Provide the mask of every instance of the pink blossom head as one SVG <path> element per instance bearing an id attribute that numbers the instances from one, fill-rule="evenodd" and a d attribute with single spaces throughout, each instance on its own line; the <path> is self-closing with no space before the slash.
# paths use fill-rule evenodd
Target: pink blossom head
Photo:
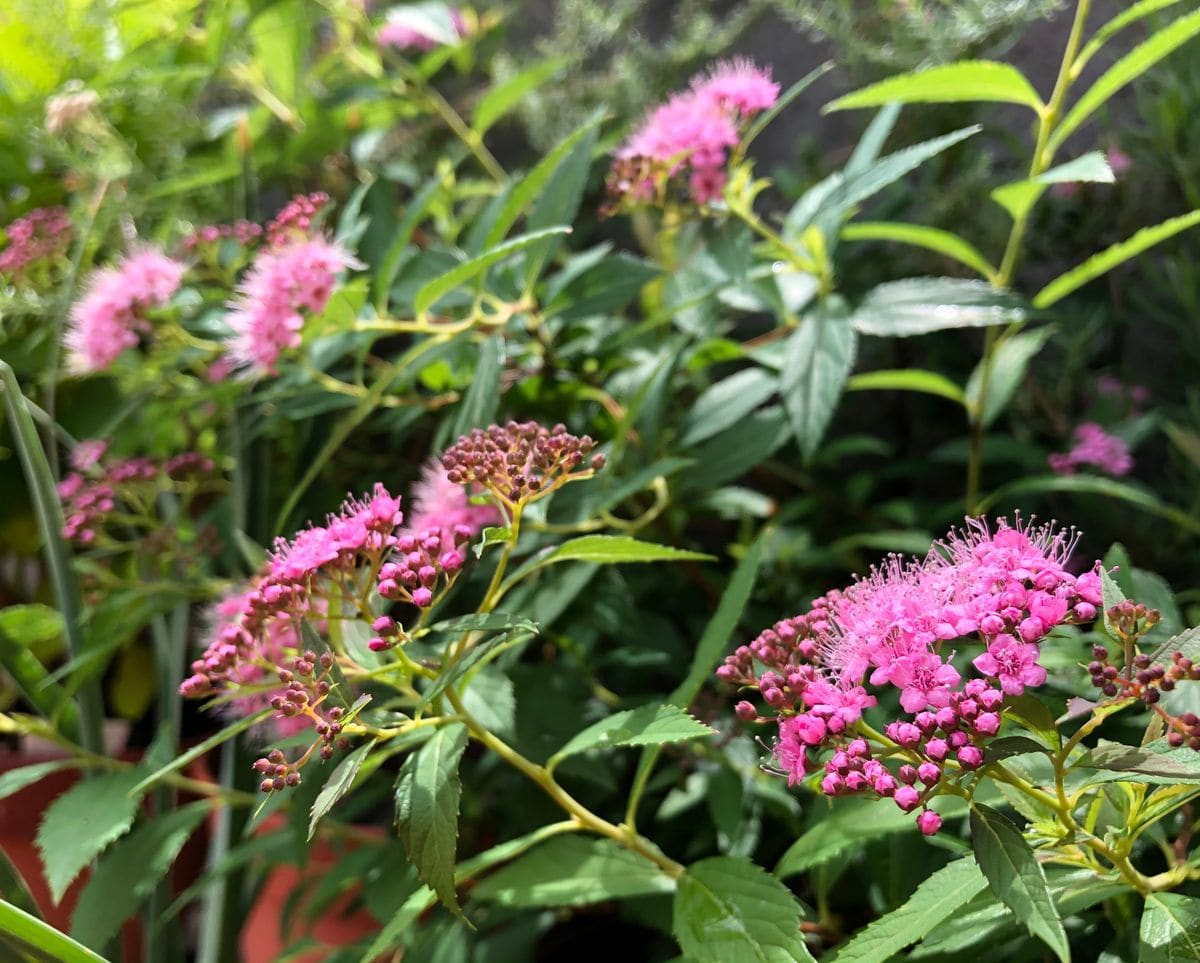
<path id="1" fill-rule="evenodd" d="M 717 64 L 706 77 L 693 79 L 692 87 L 701 97 L 711 99 L 723 108 L 734 110 L 743 117 L 751 116 L 773 106 L 778 98 L 780 86 L 772 81 L 769 68 L 761 68 L 749 60 L 739 58 Z"/>
<path id="2" fill-rule="evenodd" d="M 1127 443 L 1120 437 L 1110 433 L 1097 423 L 1085 422 L 1076 427 L 1071 448 L 1065 453 L 1056 453 L 1049 456 L 1048 461 L 1052 470 L 1059 474 L 1072 474 L 1080 467 L 1090 467 L 1114 476 L 1124 476 L 1133 469 L 1133 460 Z"/>
<path id="3" fill-rule="evenodd" d="M 407 528 L 414 531 L 436 528 L 451 531 L 461 526 L 467 528 L 473 537 L 486 527 L 499 524 L 503 519 L 499 511 L 491 502 L 483 504 L 472 504 L 466 486 L 451 481 L 439 460 L 435 458 L 426 462 L 422 467 L 419 479 L 413 486 L 411 499 L 412 507 Z"/>

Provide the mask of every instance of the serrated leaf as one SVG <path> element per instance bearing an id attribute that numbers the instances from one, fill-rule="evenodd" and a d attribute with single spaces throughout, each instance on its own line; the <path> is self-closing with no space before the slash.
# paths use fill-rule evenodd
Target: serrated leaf
<path id="1" fill-rule="evenodd" d="M 1034 177 L 1003 185 L 993 190 L 990 196 L 1007 211 L 1014 221 L 1024 218 L 1050 185 L 1058 183 L 1113 183 L 1115 179 L 1105 154 L 1099 151 L 1093 151 L 1050 169 Z"/>
<path id="2" fill-rule="evenodd" d="M 776 876 L 783 879 L 798 875 L 827 862 L 847 850 L 895 833 L 917 832 L 915 818 L 893 806 L 881 807 L 873 805 L 874 801 L 848 798 L 836 801 L 833 807 L 792 843 L 780 859 L 774 870 Z"/>
<path id="3" fill-rule="evenodd" d="M 1200 627 L 1192 627 L 1166 641 L 1150 655 L 1151 664 L 1158 663 L 1165 664 L 1170 661 L 1173 653 L 1177 651 L 1182 653 L 1184 657 L 1200 664 Z"/>
<path id="4" fill-rule="evenodd" d="M 209 803 L 203 801 L 166 813 L 146 822 L 114 845 L 99 861 L 72 914 L 72 936 L 87 945 L 101 949 L 116 935 L 122 923 L 134 914 L 170 868 L 183 846 L 209 811 Z"/>
<path id="5" fill-rule="evenodd" d="M 975 857 L 993 893 L 1013 911 L 1033 935 L 1044 941 L 1064 963 L 1070 959 L 1070 949 L 1058 910 L 1049 889 L 1043 868 L 1018 827 L 996 810 L 981 804 L 973 804 L 970 820 Z"/>
<path id="6" fill-rule="evenodd" d="M 860 334 L 884 337 L 904 337 L 951 329 L 1000 325 L 1024 320 L 1025 314 L 1017 298 L 982 281 L 946 278 L 912 278 L 878 285 L 864 297 L 852 314 L 851 323 Z"/>
<path id="7" fill-rule="evenodd" d="M 70 759 L 64 759 L 43 762 L 12 769 L 0 774 L 0 800 L 18 792 L 35 783 L 51 773 L 75 766 L 76 762 Z"/>
<path id="8" fill-rule="evenodd" d="M 545 239 L 570 232 L 570 227 L 555 227 L 530 232 L 511 239 L 457 266 L 423 285 L 414 296 L 413 310 L 416 315 L 423 316 L 442 297 L 485 271 L 493 265 Z"/>
<path id="9" fill-rule="evenodd" d="M 13 954 L 12 958 L 23 961 L 29 959 L 31 963 L 108 963 L 103 958 L 48 924 L 0 898 L 0 949 L 5 949 Z"/>
<path id="10" fill-rule="evenodd" d="M 801 320 L 798 329 L 789 336 L 780 386 L 782 400 L 803 455 L 807 460 L 815 453 L 833 415 L 856 356 L 857 337 L 848 320 L 844 302 L 827 302 Z"/>
<path id="11" fill-rule="evenodd" d="M 472 890 L 472 897 L 516 908 L 583 905 L 608 900 L 667 893 L 675 889 L 675 881 L 649 860 L 625 849 L 608 839 L 591 839 L 575 836 L 564 836 L 549 840 L 487 878 Z"/>
<path id="12" fill-rule="evenodd" d="M 1174 21 L 1153 34 L 1106 70 L 1078 100 L 1063 120 L 1054 129 L 1047 146 L 1052 153 L 1081 125 L 1123 87 L 1141 76 L 1155 64 L 1200 33 L 1200 11 L 1196 11 Z"/>
<path id="13" fill-rule="evenodd" d="M 839 948 L 830 963 L 885 963 L 906 947 L 918 940 L 986 888 L 988 882 L 973 859 L 968 857 L 953 861 L 927 878 L 903 905 L 867 926 Z"/>
<path id="14" fill-rule="evenodd" d="M 367 756 L 376 743 L 372 740 L 357 748 L 340 761 L 328 778 L 311 807 L 308 834 L 308 840 L 312 839 L 319 823 L 333 807 L 353 786 L 355 779 Z"/>
<path id="15" fill-rule="evenodd" d="M 1012 65 L 992 61 L 974 60 L 942 65 L 889 78 L 841 97 L 824 107 L 824 112 L 882 106 L 891 103 L 999 102 L 1021 104 L 1040 112 L 1044 105 L 1027 78 Z"/>
<path id="16" fill-rule="evenodd" d="M 1006 736 L 989 742 L 986 747 L 985 754 L 985 763 L 1000 761 L 1014 756 L 1033 753 L 1050 754 L 1050 750 L 1045 746 L 1029 737 L 1021 736 Z"/>
<path id="17" fill-rule="evenodd" d="M 981 396 L 985 361 L 981 361 L 968 380 L 966 391 L 967 405 L 977 413 L 977 418 L 984 427 L 989 426 L 1001 414 L 1011 398 L 1023 381 L 1029 364 L 1052 334 L 1052 328 L 1044 327 L 1036 330 L 1021 332 L 999 342 L 991 357 L 986 396 Z"/>
<path id="18" fill-rule="evenodd" d="M 595 723 L 574 736 L 552 756 L 548 764 L 552 767 L 568 757 L 594 748 L 660 744 L 682 741 L 714 735 L 715 731 L 697 720 L 683 709 L 673 705 L 647 705 L 635 709 L 618 712 Z"/>
<path id="19" fill-rule="evenodd" d="M 1011 696 L 1006 699 L 1005 714 L 1016 717 L 1024 727 L 1039 736 L 1047 747 L 1058 748 L 1061 744 L 1061 739 L 1054 714 L 1044 702 L 1027 690 L 1019 696 Z"/>
<path id="20" fill-rule="evenodd" d="M 525 628 L 516 628 L 509 632 L 494 636 L 475 645 L 467 653 L 441 672 L 422 696 L 418 709 L 423 708 L 460 680 L 485 659 L 490 659 L 503 650 L 527 640 L 534 633 Z"/>
<path id="21" fill-rule="evenodd" d="M 600 564 L 647 563 L 666 561 L 711 561 L 714 557 L 706 554 L 638 540 L 630 536 L 586 535 L 568 541 L 532 558 L 519 568 L 509 579 L 510 584 L 548 565 L 571 561 L 579 561 Z"/>
<path id="22" fill-rule="evenodd" d="M 868 372 L 852 376 L 847 382 L 846 391 L 877 390 L 899 390 L 930 394 L 945 398 L 960 404 L 965 404 L 965 396 L 962 388 L 941 374 L 920 369 L 893 369 Z"/>
<path id="23" fill-rule="evenodd" d="M 692 445 L 705 440 L 739 422 L 775 394 L 779 389 L 779 380 L 769 372 L 756 367 L 751 366 L 709 386 L 688 409 L 681 425 L 681 445 Z"/>
<path id="24" fill-rule="evenodd" d="M 1089 282 L 1167 239 L 1200 223 L 1200 209 L 1140 230 L 1126 240 L 1113 245 L 1051 281 L 1033 299 L 1033 305 L 1040 309 L 1048 308 L 1066 296 Z M 1200 30 L 1200 12 L 1194 18 Z"/>
<path id="25" fill-rule="evenodd" d="M 459 722 L 439 729 L 420 749 L 405 760 L 396 783 L 396 822 L 399 836 L 420 877 L 437 895 L 441 902 L 457 915 L 462 917 L 454 887 L 459 807 L 462 787 L 458 767 L 468 740 L 467 728 Z"/>
<path id="26" fill-rule="evenodd" d="M 546 82 L 571 61 L 566 57 L 556 57 L 535 64 L 519 72 L 510 78 L 491 87 L 477 103 L 472 118 L 472 127 L 478 134 L 483 134 L 501 118 L 519 104 L 524 96 Z"/>
<path id="27" fill-rule="evenodd" d="M 944 255 L 974 270 L 986 279 L 991 279 L 997 271 L 978 250 L 974 245 L 952 232 L 927 226 L 894 222 L 854 222 L 846 225 L 842 230 L 841 237 L 848 241 L 893 241 L 918 247 Z"/>
<path id="28" fill-rule="evenodd" d="M 739 857 L 719 856 L 692 864 L 678 880 L 673 912 L 673 932 L 686 957 L 696 963 L 793 963 L 813 960 L 800 931 L 800 908 L 792 894 L 782 883 L 748 860 Z"/>
<path id="29" fill-rule="evenodd" d="M 523 617 L 507 612 L 488 612 L 486 613 L 474 613 L 437 622 L 429 627 L 429 631 L 436 632 L 503 631 L 521 630 L 536 634 L 539 630 L 537 623 Z"/>
<path id="30" fill-rule="evenodd" d="M 132 825 L 140 803 L 136 788 L 142 780 L 142 773 L 137 769 L 100 775 L 80 782 L 54 801 L 43 816 L 37 834 L 37 845 L 41 854 L 47 882 L 53 900 L 56 905 L 79 872 L 111 843 L 126 833 Z"/>
<path id="31" fill-rule="evenodd" d="M 1200 959 L 1200 898 L 1174 893 L 1151 893 L 1146 898 L 1139 934 L 1139 963 L 1179 963 Z"/>
<path id="32" fill-rule="evenodd" d="M 1108 781 L 1126 776 L 1133 781 L 1179 784 L 1200 782 L 1200 752 L 1188 748 L 1168 749 L 1165 743 L 1152 743 L 1146 746 L 1134 747 L 1101 739 L 1097 746 L 1091 749 L 1075 763 L 1075 768 L 1099 770 L 1110 774 Z"/>

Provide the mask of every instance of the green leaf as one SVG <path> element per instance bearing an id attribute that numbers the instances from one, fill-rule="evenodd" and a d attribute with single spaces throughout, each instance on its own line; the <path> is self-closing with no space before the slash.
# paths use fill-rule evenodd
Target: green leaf
<path id="1" fill-rule="evenodd" d="M 781 448 L 791 436 L 792 430 L 782 406 L 773 405 L 754 412 L 737 425 L 731 427 L 709 439 L 694 452 L 696 466 L 679 481 L 676 495 L 710 491 L 736 479 L 760 464 Z"/>
<path id="2" fill-rule="evenodd" d="M 919 940 L 942 921 L 948 918 L 987 886 L 987 880 L 971 857 L 956 860 L 929 876 L 902 906 L 873 922 L 840 947 L 830 963 L 886 963 L 906 947 Z"/>
<path id="3" fill-rule="evenodd" d="M 1028 690 L 1020 695 L 1007 697 L 1005 713 L 1016 718 L 1025 728 L 1041 738 L 1046 746 L 1057 750 L 1061 745 L 1061 739 L 1054 714 L 1044 702 Z"/>
<path id="4" fill-rule="evenodd" d="M 1174 893 L 1152 893 L 1147 895 L 1139 933 L 1139 963 L 1180 963 L 1200 959 L 1200 898 Z"/>
<path id="5" fill-rule="evenodd" d="M 487 878 L 472 890 L 472 897 L 515 908 L 532 908 L 550 906 L 578 906 L 608 900 L 667 893 L 674 890 L 675 882 L 656 865 L 644 857 L 624 849 L 609 839 L 588 839 L 576 836 L 561 836 L 546 842 Z"/>
<path id="6" fill-rule="evenodd" d="M 1109 40 L 1127 26 L 1160 10 L 1178 3 L 1180 0 L 1140 0 L 1111 19 L 1093 35 L 1077 56 L 1071 66 L 1071 78 L 1079 77 L 1084 67 Z"/>
<path id="7" fill-rule="evenodd" d="M 1014 735 L 992 740 L 987 745 L 985 751 L 985 763 L 1000 761 L 1015 756 L 1035 753 L 1040 754 L 1050 754 L 1050 750 L 1042 744 L 1026 736 Z"/>
<path id="8" fill-rule="evenodd" d="M 536 634 L 536 629 L 517 628 L 503 634 L 497 635 L 477 644 L 464 655 L 448 667 L 444 668 L 430 687 L 423 694 L 417 708 L 423 708 L 456 683 L 484 660 L 489 661 L 501 652 L 528 639 L 531 635 Z"/>
<path id="9" fill-rule="evenodd" d="M 485 271 L 493 265 L 549 237 L 570 233 L 570 227 L 553 227 L 524 234 L 506 241 L 474 258 L 470 259 L 424 284 L 415 294 L 413 308 L 416 315 L 424 316 L 439 299 Z"/>
<path id="10" fill-rule="evenodd" d="M 1052 328 L 1045 327 L 1035 330 L 1021 332 L 1001 340 L 992 354 L 986 396 L 980 397 L 983 382 L 984 362 L 980 362 L 968 381 L 966 389 L 966 403 L 970 411 L 976 412 L 976 419 L 985 427 L 989 426 L 1002 412 L 1023 380 L 1029 364 L 1052 334 Z"/>
<path id="11" fill-rule="evenodd" d="M 1200 627 L 1192 627 L 1171 638 L 1150 654 L 1151 664 L 1158 663 L 1164 664 L 1170 661 L 1172 653 L 1178 651 L 1195 663 L 1200 663 Z"/>
<path id="12" fill-rule="evenodd" d="M 0 619 L 0 663 L 22 695 L 36 711 L 67 735 L 78 736 L 78 710 L 67 689 L 57 684 L 29 645 L 15 639 L 3 625 L 4 619 Z M 12 606 L 0 611 L 0 616 L 22 609 L 38 609 L 42 606 Z M 24 632 L 38 627 L 21 623 L 19 619 L 6 620 L 18 623 L 18 628 Z M 56 621 L 60 633 L 62 628 L 61 618 Z"/>
<path id="13" fill-rule="evenodd" d="M 15 794 L 27 787 L 36 783 L 49 774 L 77 765 L 76 761 L 71 759 L 62 759 L 32 764 L 9 770 L 0 775 L 0 800 Z"/>
<path id="14" fill-rule="evenodd" d="M 847 850 L 861 846 L 871 841 L 897 833 L 918 831 L 914 817 L 893 806 L 883 807 L 873 805 L 874 800 L 849 798 L 836 800 L 830 808 L 786 850 L 774 869 L 775 875 L 781 879 L 798 875 L 828 862 Z"/>
<path id="15" fill-rule="evenodd" d="M 999 102 L 1021 104 L 1040 112 L 1045 107 L 1036 92 L 1024 75 L 1011 65 L 992 61 L 976 60 L 946 64 L 889 78 L 846 95 L 827 105 L 823 112 L 881 106 L 891 103 Z"/>
<path id="16" fill-rule="evenodd" d="M 262 72 L 271 91 L 290 109 L 298 103 L 298 90 L 297 85 L 302 51 L 307 48 L 308 25 L 304 5 L 298 0 L 277 0 L 264 8 L 248 25 L 248 34 L 254 49 L 255 63 Z"/>
<path id="17" fill-rule="evenodd" d="M 1048 308 L 1087 283 L 1165 240 L 1200 223 L 1200 209 L 1171 219 L 1157 225 L 1141 229 L 1131 237 L 1106 249 L 1047 284 L 1033 299 L 1034 306 L 1040 309 Z"/>
<path id="18" fill-rule="evenodd" d="M 371 740 L 357 748 L 340 761 L 328 778 L 311 807 L 308 834 L 308 839 L 312 840 L 319 822 L 330 812 L 333 807 L 352 787 L 356 777 L 370 751 L 374 748 L 375 742 Z"/>
<path id="19" fill-rule="evenodd" d="M 106 960 L 46 923 L 0 898 L 0 949 L 6 949 L 14 960 L 27 960 L 31 963 L 107 963 Z"/>
<path id="20" fill-rule="evenodd" d="M 848 320 L 844 302 L 831 299 L 803 318 L 795 332 L 789 336 L 781 379 L 780 389 L 784 405 L 803 455 L 807 460 L 814 454 L 832 418 L 856 355 L 857 337 Z"/>
<path id="21" fill-rule="evenodd" d="M 137 790 L 142 774 L 137 769 L 100 775 L 80 782 L 54 801 L 43 816 L 37 834 L 37 845 L 41 855 L 52 900 L 57 904 L 78 873 L 110 844 L 129 830 L 138 811 L 140 796 Z"/>
<path id="22" fill-rule="evenodd" d="M 678 880 L 673 913 L 673 932 L 685 956 L 696 963 L 794 963 L 813 960 L 800 931 L 800 907 L 791 893 L 782 883 L 748 860 L 736 857 L 720 856 L 693 863 Z"/>
<path id="23" fill-rule="evenodd" d="M 552 756 L 547 765 L 552 768 L 569 756 L 597 748 L 662 744 L 712 736 L 716 731 L 697 720 L 683 709 L 673 705 L 646 705 L 635 709 L 621 711 L 598 721 L 574 736 Z"/>
<path id="24" fill-rule="evenodd" d="M 444 185 L 442 178 L 436 176 L 429 179 L 411 199 L 384 255 L 374 279 L 374 302 L 380 314 L 386 314 L 391 288 L 400 269 L 406 251 L 413 234 Z"/>
<path id="25" fill-rule="evenodd" d="M 528 205 L 541 195 L 547 184 L 569 157 L 580 142 L 587 138 L 589 156 L 594 136 L 594 131 L 600 120 L 600 115 L 594 115 L 555 146 L 514 188 L 510 196 L 499 213 L 484 242 L 484 247 L 491 247 L 502 239 Z M 531 229 L 539 226 L 530 224 Z"/>
<path id="26" fill-rule="evenodd" d="M 799 242 L 809 226 L 815 224 L 820 227 L 827 246 L 832 249 L 841 223 L 855 206 L 901 178 L 928 160 L 978 132 L 982 128 L 971 126 L 906 148 L 869 163 L 863 154 L 863 166 L 847 165 L 845 171 L 831 175 L 806 192 L 788 213 L 784 225 L 784 238 Z"/>
<path id="27" fill-rule="evenodd" d="M 180 755 L 137 783 L 133 789 L 133 793 L 142 794 L 165 776 L 184 768 L 196 759 L 206 754 L 212 749 L 273 715 L 275 710 L 268 708 L 249 716 L 243 717 L 231 725 L 218 731 L 208 738 Z"/>
<path id="28" fill-rule="evenodd" d="M 1052 133 L 1047 146 L 1052 153 L 1081 125 L 1123 87 L 1144 74 L 1155 64 L 1200 33 L 1200 10 L 1178 19 L 1149 37 L 1105 71 L 1082 96 Z"/>
<path id="29" fill-rule="evenodd" d="M 996 810 L 981 804 L 973 804 L 970 819 L 974 853 L 993 893 L 1012 910 L 1032 934 L 1045 942 L 1064 963 L 1070 959 L 1070 949 L 1062 922 L 1047 883 L 1044 870 L 1018 827 Z"/>
<path id="30" fill-rule="evenodd" d="M 398 833 L 412 862 L 421 878 L 451 911 L 462 918 L 454 886 L 454 869 L 458 830 L 459 803 L 462 789 L 458 766 L 469 739 L 466 727 L 458 722 L 441 728 L 416 752 L 405 760 L 397 780 L 395 794 Z"/>
<path id="31" fill-rule="evenodd" d="M 779 383 L 777 378 L 761 368 L 751 367 L 738 372 L 712 385 L 704 391 L 688 409 L 681 424 L 681 445 L 692 445 L 705 440 L 737 423 L 778 391 Z"/>
<path id="32" fill-rule="evenodd" d="M 1025 315 L 1017 298 L 982 281 L 946 278 L 911 278 L 877 285 L 863 299 L 851 316 L 851 323 L 860 334 L 887 337 L 904 337 L 957 328 L 991 326 L 1022 321 Z"/>
<path id="33" fill-rule="evenodd" d="M 1091 749 L 1074 764 L 1075 768 L 1101 770 L 1110 776 L 1105 781 L 1127 777 L 1131 781 L 1144 783 L 1179 784 L 1200 782 L 1200 752 L 1188 748 L 1168 749 L 1165 742 L 1136 747 L 1100 739 L 1097 746 Z"/>
<path id="34" fill-rule="evenodd" d="M 53 640 L 63 633 L 64 626 L 61 614 L 49 606 L 38 604 L 16 604 L 0 609 L 0 631 L 9 636 L 17 643 L 23 646 L 31 646 Z"/>
<path id="35" fill-rule="evenodd" d="M 918 247 L 944 255 L 972 269 L 988 280 L 996 274 L 996 270 L 978 250 L 974 245 L 952 232 L 932 227 L 894 222 L 858 222 L 845 225 L 840 235 L 846 241 L 894 241 Z"/>
<path id="36" fill-rule="evenodd" d="M 1048 186 L 1057 183 L 1088 182 L 1093 183 L 1113 183 L 1115 178 L 1104 153 L 1093 151 L 1051 169 L 1035 177 L 1003 185 L 992 191 L 991 197 L 1006 210 L 1015 221 L 1023 218 L 1040 198 Z"/>
<path id="37" fill-rule="evenodd" d="M 931 394 L 965 405 L 966 401 L 963 389 L 949 379 L 938 373 L 920 369 L 890 369 L 863 373 L 852 376 L 847 382 L 846 391 L 879 390 L 900 390 Z"/>
<path id="38" fill-rule="evenodd" d="M 1061 492 L 1094 494 L 1115 498 L 1141 508 L 1150 513 L 1166 519 L 1183 529 L 1193 532 L 1200 532 L 1200 521 L 1188 513 L 1164 503 L 1152 492 L 1139 486 L 1102 477 L 1081 474 L 1071 475 L 1050 474 L 1024 478 L 1003 486 L 984 498 L 977 509 L 982 513 L 999 504 L 1010 504 L 1012 497 L 1034 493 Z"/>
<path id="39" fill-rule="evenodd" d="M 510 577 L 509 584 L 514 583 L 534 572 L 552 564 L 573 561 L 580 561 L 601 564 L 642 563 L 691 560 L 696 561 L 712 561 L 714 556 L 638 540 L 630 536 L 586 535 L 570 540 L 530 559 Z"/>
<path id="40" fill-rule="evenodd" d="M 135 914 L 143 901 L 148 898 L 161 878 L 167 873 L 185 843 L 209 812 L 209 802 L 202 801 L 166 813 L 146 822 L 114 845 L 100 860 L 81 894 L 72 916 L 72 936 L 91 947 L 102 948 L 116 935 L 124 921 Z"/>
<path id="41" fill-rule="evenodd" d="M 535 64 L 519 72 L 504 82 L 492 86 L 478 102 L 472 116 L 472 128 L 481 135 L 518 104 L 525 95 L 539 87 L 556 74 L 572 60 L 567 57 L 555 57 Z"/>
<path id="42" fill-rule="evenodd" d="M 492 423 L 496 415 L 501 395 L 500 380 L 504 365 L 504 345 L 501 336 L 495 335 L 486 340 L 480 347 L 474 370 L 464 398 L 457 409 L 451 434 L 455 440 L 469 433 L 471 429 L 485 427 Z"/>
<path id="43" fill-rule="evenodd" d="M 429 631 L 455 633 L 476 631 L 497 632 L 520 630 L 535 634 L 540 630 L 538 624 L 526 618 L 507 612 L 474 613 L 441 621 L 429 626 Z"/>

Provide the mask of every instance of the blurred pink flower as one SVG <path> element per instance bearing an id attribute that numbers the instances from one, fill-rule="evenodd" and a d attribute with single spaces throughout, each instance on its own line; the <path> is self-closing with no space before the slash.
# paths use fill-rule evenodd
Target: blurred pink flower
<path id="1" fill-rule="evenodd" d="M 484 527 L 501 524 L 502 517 L 496 506 L 490 503 L 479 505 L 471 505 L 467 487 L 451 481 L 439 460 L 434 457 L 423 465 L 418 481 L 413 485 L 410 509 L 406 531 L 417 532 L 438 528 L 451 532 L 461 526 L 469 529 L 472 536 L 478 534 Z"/>
<path id="2" fill-rule="evenodd" d="M 1051 469 L 1058 474 L 1073 474 L 1080 466 L 1091 466 L 1113 476 L 1124 476 L 1133 469 L 1133 460 L 1126 441 L 1117 436 L 1109 433 L 1101 426 L 1093 422 L 1085 422 L 1076 427 L 1073 437 L 1073 444 L 1068 452 L 1051 454 L 1048 459 Z"/>
<path id="3" fill-rule="evenodd" d="M 400 6 L 391 10 L 386 21 L 376 32 L 376 43 L 381 47 L 392 47 L 398 50 L 415 50 L 425 52 L 432 50 L 446 42 L 448 38 L 442 38 L 441 24 L 427 11 Z M 463 37 L 467 31 L 466 22 L 459 10 L 453 7 L 447 8 L 449 15 L 448 27 L 457 39 Z"/>

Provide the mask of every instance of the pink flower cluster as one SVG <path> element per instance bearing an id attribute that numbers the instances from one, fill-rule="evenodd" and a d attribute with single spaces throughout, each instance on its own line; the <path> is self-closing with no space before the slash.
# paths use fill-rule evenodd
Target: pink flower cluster
<path id="1" fill-rule="evenodd" d="M 63 253 L 70 244 L 73 234 L 73 225 L 67 212 L 62 206 L 36 209 L 9 224 L 5 230 L 7 243 L 0 255 L 0 274 L 14 279 L 23 274 L 30 266 Z"/>
<path id="2" fill-rule="evenodd" d="M 1059 474 L 1072 474 L 1082 466 L 1091 466 L 1113 476 L 1124 476 L 1133 469 L 1133 460 L 1126 441 L 1117 436 L 1109 433 L 1097 423 L 1086 422 L 1077 426 L 1074 432 L 1072 447 L 1065 453 L 1054 453 L 1047 457 L 1052 470 Z"/>
<path id="3" fill-rule="evenodd" d="M 267 247 L 259 253 L 239 285 L 228 321 L 234 335 L 228 349 L 229 362 L 238 368 L 247 368 L 258 374 L 275 374 L 277 361 L 284 350 L 299 347 L 304 323 L 303 310 L 315 315 L 324 310 L 335 287 L 338 273 L 353 264 L 352 258 L 339 245 L 318 236 L 295 241 L 280 247 Z"/>
<path id="4" fill-rule="evenodd" d="M 611 196 L 645 202 L 654 198 L 660 180 L 686 174 L 691 199 L 700 206 L 719 199 L 727 180 L 727 151 L 736 145 L 746 121 L 774 104 L 779 94 L 779 85 L 771 81 L 769 72 L 744 59 L 718 64 L 710 73 L 694 78 L 688 90 L 674 94 L 667 102 L 654 109 L 618 150 L 608 184 Z"/>
<path id="5" fill-rule="evenodd" d="M 419 11 L 410 11 L 398 6 L 390 12 L 387 20 L 376 32 L 376 43 L 381 47 L 392 47 L 398 50 L 412 50 L 427 52 L 443 44 L 443 38 L 430 30 L 433 25 L 428 22 L 430 14 Z M 457 39 L 467 34 L 467 24 L 461 12 L 456 8 L 448 8 L 449 20 L 447 26 Z"/>
<path id="6" fill-rule="evenodd" d="M 102 462 L 108 445 L 100 441 L 81 442 L 72 454 L 73 471 L 62 478 L 57 487 L 65 518 L 62 534 L 65 539 L 81 547 L 93 545 L 121 498 L 143 503 L 149 501 L 164 481 L 209 476 L 215 471 L 215 465 L 208 457 L 194 452 L 182 453 L 164 461 L 157 461 L 147 458 L 128 458 Z"/>
<path id="7" fill-rule="evenodd" d="M 983 519 L 970 519 L 964 530 L 952 532 L 920 562 L 895 558 L 845 589 L 815 600 L 809 613 L 783 620 L 728 656 L 716 675 L 729 682 L 757 688 L 777 716 L 780 733 L 774 756 L 792 784 L 814 770 L 821 750 L 832 750 L 821 786 L 828 795 L 873 791 L 909 812 L 936 795 L 949 758 L 959 770 L 973 770 L 983 763 L 982 744 L 999 730 L 1002 700 L 1046 681 L 1038 644 L 1058 625 L 1093 621 L 1102 600 L 1099 565 L 1076 577 L 1065 567 L 1076 540 L 1072 532 L 1001 519 L 993 532 Z M 870 743 L 854 734 L 864 710 L 877 704 L 877 691 L 898 690 L 900 706 L 906 716 L 886 726 L 887 738 L 902 750 L 906 763 L 894 772 L 872 757 Z M 965 681 L 944 649 L 955 641 L 984 647 L 971 663 L 981 677 Z M 757 720 L 758 710 L 746 700 L 737 705 L 739 717 Z M 921 829 L 934 833 L 940 823 L 934 814 L 921 817 Z"/>
<path id="8" fill-rule="evenodd" d="M 228 239 L 241 246 L 249 246 L 258 240 L 263 234 L 263 229 L 259 224 L 245 220 L 240 220 L 230 224 L 206 225 L 197 228 L 182 241 L 182 248 L 189 253 L 218 244 L 221 240 Z"/>
<path id="9" fill-rule="evenodd" d="M 309 194 L 295 196 L 281 209 L 267 226 L 267 241 L 270 246 L 283 247 L 293 242 L 306 239 L 313 233 L 313 221 L 330 201 L 329 195 L 323 192 L 316 192 Z"/>
<path id="10" fill-rule="evenodd" d="M 487 527 L 500 525 L 502 521 L 501 513 L 493 503 L 472 504 L 468 488 L 450 479 L 440 461 L 434 457 L 422 466 L 419 478 L 413 487 L 411 497 L 412 507 L 406 528 L 413 534 L 434 528 L 452 531 L 461 527 L 466 528 L 472 537 Z"/>
<path id="11" fill-rule="evenodd" d="M 137 345 L 139 334 L 148 333 L 147 313 L 150 309 L 165 305 L 179 288 L 187 266 L 154 249 L 144 248 L 129 254 L 114 267 L 102 269 L 93 274 L 83 296 L 73 307 L 65 339 L 71 369 L 81 373 L 101 371 L 110 367 L 125 350 Z"/>

